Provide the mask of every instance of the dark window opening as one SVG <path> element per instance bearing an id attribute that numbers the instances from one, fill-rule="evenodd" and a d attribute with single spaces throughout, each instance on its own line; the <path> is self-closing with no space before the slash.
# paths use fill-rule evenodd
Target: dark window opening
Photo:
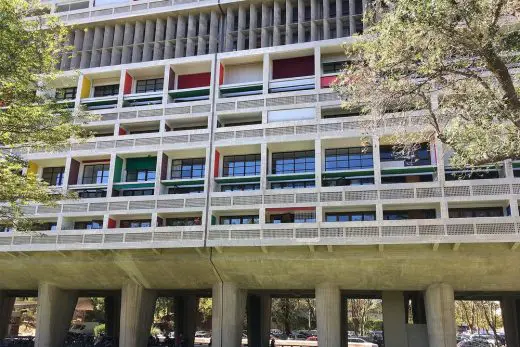
<path id="1" fill-rule="evenodd" d="M 374 211 L 366 211 L 364 212 L 333 212 L 325 214 L 325 222 L 338 222 L 359 221 L 373 221 L 377 218 Z"/>
<path id="2" fill-rule="evenodd" d="M 96 164 L 94 165 L 85 165 L 83 170 L 83 174 L 82 183 L 85 184 L 104 184 L 108 183 L 109 176 L 109 172 L 110 164 Z"/>
<path id="3" fill-rule="evenodd" d="M 171 176 L 172 179 L 180 179 L 203 178 L 205 175 L 205 158 L 191 158 L 189 159 L 176 159 L 172 161 Z"/>
<path id="4" fill-rule="evenodd" d="M 372 147 L 353 147 L 351 148 L 347 148 L 327 149 L 325 152 L 325 171 L 346 170 L 352 170 L 368 168 L 373 168 L 373 158 Z"/>
<path id="5" fill-rule="evenodd" d="M 120 227 L 123 228 L 146 228 L 151 227 L 151 220 L 147 219 L 149 220 L 121 220 L 120 223 Z"/>
<path id="6" fill-rule="evenodd" d="M 98 86 L 94 87 L 94 97 L 102 97 L 118 95 L 119 93 L 119 85 L 117 84 L 112 84 L 114 85 L 110 85 Z"/>
<path id="7" fill-rule="evenodd" d="M 246 215 L 242 216 L 221 216 L 220 219 L 220 224 L 223 225 L 227 225 L 248 224 L 259 224 L 259 216 L 257 215 Z"/>
<path id="8" fill-rule="evenodd" d="M 248 191 L 259 190 L 260 188 L 260 184 L 258 183 L 247 183 L 245 184 L 230 184 L 222 185 L 220 190 L 223 192 L 242 191 Z"/>
<path id="9" fill-rule="evenodd" d="M 422 209 L 420 210 L 406 210 L 384 211 L 383 214 L 383 220 L 398 220 L 421 219 L 436 219 L 436 209 Z"/>
<path id="10" fill-rule="evenodd" d="M 199 193 L 203 193 L 204 191 L 204 186 L 200 185 L 202 186 L 197 186 L 185 187 L 187 186 L 172 187 L 168 189 L 168 194 L 184 194 Z"/>
<path id="11" fill-rule="evenodd" d="M 138 80 L 136 83 L 136 93 L 158 92 L 163 90 L 164 80 L 163 78 L 156 78 L 158 79 Z"/>
<path id="12" fill-rule="evenodd" d="M 83 199 L 88 198 L 97 198 L 106 197 L 107 192 L 106 190 L 98 189 L 93 189 L 91 190 L 85 190 L 77 191 L 78 196 Z"/>
<path id="13" fill-rule="evenodd" d="M 156 175 L 156 171 L 155 170 L 147 169 L 138 169 L 136 170 L 132 170 L 127 172 L 127 176 L 126 181 L 129 182 L 140 182 L 151 181 L 155 180 Z"/>
<path id="14" fill-rule="evenodd" d="M 172 218 L 167 218 L 166 221 L 166 226 L 196 226 L 201 225 L 201 217 L 196 216 L 198 217 L 192 217 Z"/>
<path id="15" fill-rule="evenodd" d="M 261 158 L 260 154 L 250 154 L 248 155 L 240 155 L 228 156 L 224 157 L 223 162 L 223 177 L 244 176 L 255 176 L 260 175 L 261 171 Z"/>
<path id="16" fill-rule="evenodd" d="M 314 188 L 315 186 L 315 181 L 313 180 L 307 180 L 303 181 L 297 181 L 279 182 L 275 182 L 271 183 L 271 189 L 287 189 L 308 188 Z"/>
<path id="17" fill-rule="evenodd" d="M 63 182 L 63 177 L 65 168 L 63 167 L 48 167 L 43 169 L 42 176 L 42 180 L 46 182 L 51 186 L 61 186 Z"/>
<path id="18" fill-rule="evenodd" d="M 55 99 L 59 101 L 70 100 L 74 100 L 76 97 L 77 91 L 77 87 L 71 87 L 69 88 L 64 88 L 58 89 L 56 90 Z"/>
<path id="19" fill-rule="evenodd" d="M 309 150 L 307 151 L 284 152 L 278 153 L 273 153 L 272 158 L 272 174 L 289 174 L 298 173 L 315 172 L 315 157 L 314 150 Z"/>
<path id="20" fill-rule="evenodd" d="M 154 190 L 152 189 L 138 189 L 134 190 L 124 190 L 120 192 L 120 196 L 145 196 L 154 195 Z"/>
<path id="21" fill-rule="evenodd" d="M 501 207 L 482 207 L 478 208 L 449 208 L 449 218 L 468 218 L 489 217 L 504 217 L 504 209 Z"/>
<path id="22" fill-rule="evenodd" d="M 92 221 L 83 221 L 75 222 L 74 225 L 74 230 L 83 230 L 98 229 L 102 229 L 103 227 L 103 221 L 101 220 L 94 220 Z"/>
<path id="23" fill-rule="evenodd" d="M 360 178 L 341 178 L 327 179 L 323 179 L 323 186 L 326 187 L 347 186 L 351 186 L 370 185 L 374 184 L 374 178 L 372 177 L 364 177 Z"/>

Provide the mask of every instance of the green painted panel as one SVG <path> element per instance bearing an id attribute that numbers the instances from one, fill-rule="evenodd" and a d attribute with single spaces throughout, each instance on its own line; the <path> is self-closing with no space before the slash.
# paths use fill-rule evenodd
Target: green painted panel
<path id="1" fill-rule="evenodd" d="M 209 88 L 205 89 L 187 90 L 185 91 L 181 90 L 177 90 L 169 91 L 170 96 L 174 98 L 196 97 L 199 96 L 208 96 L 210 91 L 209 92 Z"/>
<path id="2" fill-rule="evenodd" d="M 222 94 L 233 93 L 243 92 L 254 91 L 258 91 L 263 89 L 263 84 L 258 84 L 260 85 L 254 85 L 242 86 L 226 88 L 221 86 L 220 89 Z"/>
<path id="3" fill-rule="evenodd" d="M 232 183 L 251 182 L 260 182 L 260 176 L 247 176 L 243 177 L 218 177 L 214 180 L 218 183 Z"/>
<path id="4" fill-rule="evenodd" d="M 154 183 L 145 183 L 141 184 L 137 183 L 116 183 L 118 184 L 114 184 L 114 189 L 118 190 L 123 189 L 143 188 L 152 188 L 154 187 Z"/>
<path id="5" fill-rule="evenodd" d="M 322 175 L 323 178 L 336 178 L 353 177 L 366 176 L 370 176 L 374 175 L 374 171 L 372 170 L 358 170 L 354 171 L 328 172 L 323 172 Z"/>
<path id="6" fill-rule="evenodd" d="M 311 179 L 315 178 L 315 174 L 313 173 L 309 173 L 305 174 L 293 174 L 275 175 L 271 175 L 267 177 L 267 180 L 271 182 L 274 181 L 281 181 L 299 179 Z"/>
<path id="7" fill-rule="evenodd" d="M 217 224 L 217 220 L 216 216 L 211 216 L 211 225 L 215 225 Z"/>
<path id="8" fill-rule="evenodd" d="M 126 170 L 129 171 L 142 169 L 155 170 L 156 168 L 156 164 L 157 158 L 155 157 L 145 157 L 143 158 L 128 158 L 126 161 Z"/>
<path id="9" fill-rule="evenodd" d="M 432 167 L 428 166 L 429 167 L 409 167 L 401 168 L 389 169 L 381 170 L 383 175 L 384 174 L 400 174 L 421 173 L 432 173 L 436 171 L 436 167 Z"/>
<path id="10" fill-rule="evenodd" d="M 116 183 L 121 182 L 122 171 L 123 163 L 123 159 L 117 156 L 116 157 L 114 171 L 114 182 Z"/>

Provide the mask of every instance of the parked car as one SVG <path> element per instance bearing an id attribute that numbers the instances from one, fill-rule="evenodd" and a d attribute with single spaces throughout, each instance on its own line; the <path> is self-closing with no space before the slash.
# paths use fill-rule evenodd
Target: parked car
<path id="1" fill-rule="evenodd" d="M 481 342 L 487 342 L 490 347 L 498 347 L 497 344 L 497 342 L 494 335 L 483 334 L 477 335 L 479 334 L 476 334 L 472 335 L 470 340 L 472 341 Z"/>
<path id="2" fill-rule="evenodd" d="M 487 341 L 483 340 L 463 340 L 457 344 L 457 347 L 491 347 L 491 346 Z"/>
<path id="3" fill-rule="evenodd" d="M 354 337 L 349 337 L 348 340 L 348 346 L 351 347 L 378 347 L 378 345 L 367 341 L 360 338 Z"/>

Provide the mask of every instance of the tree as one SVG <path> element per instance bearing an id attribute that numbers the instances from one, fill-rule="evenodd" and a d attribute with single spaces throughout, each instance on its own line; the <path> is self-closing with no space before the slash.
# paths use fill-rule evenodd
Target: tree
<path id="1" fill-rule="evenodd" d="M 0 75 L 0 143 L 4 146 L 0 147 L 0 200 L 6 203 L 0 207 L 0 225 L 14 226 L 18 229 L 28 228 L 27 220 L 22 217 L 21 206 L 31 203 L 50 204 L 67 196 L 53 191 L 33 173 L 22 174 L 27 164 L 19 153 L 30 147 L 45 149 L 56 149 L 68 144 L 71 139 L 81 140 L 87 137 L 88 133 L 79 126 L 74 124 L 74 120 L 80 117 L 80 113 L 72 113 L 65 104 L 59 103 L 48 93 L 57 77 L 56 65 L 61 56 L 68 30 L 54 17 L 47 15 L 47 10 L 36 0 L 0 0 Z"/>
<path id="2" fill-rule="evenodd" d="M 347 299 L 348 311 L 350 314 L 354 331 L 356 335 L 363 336 L 367 333 L 368 324 L 371 320 L 372 316 L 378 313 L 382 312 L 381 300 L 371 299 Z"/>
<path id="3" fill-rule="evenodd" d="M 520 6 L 520 0 L 438 0 L 432 1 L 398 0 L 393 1 L 379 0 L 366 12 L 365 21 L 368 27 L 363 37 L 344 47 L 349 61 L 338 78 L 335 87 L 344 100 L 343 106 L 350 109 L 359 108 L 361 113 L 373 117 L 369 131 L 384 121 L 396 127 L 395 117 L 408 110 L 422 110 L 429 126 L 420 128 L 416 133 L 400 133 L 393 139 L 397 145 L 395 149 L 405 155 L 416 150 L 419 142 L 436 137 L 454 151 L 450 163 L 455 167 L 463 167 L 493 164 L 502 160 L 520 158 L 520 99 L 510 67 L 519 60 L 517 53 L 520 43 L 520 34 L 517 22 Z"/>

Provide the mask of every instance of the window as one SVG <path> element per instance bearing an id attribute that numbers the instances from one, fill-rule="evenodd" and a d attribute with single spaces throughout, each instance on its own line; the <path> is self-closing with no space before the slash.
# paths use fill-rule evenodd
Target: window
<path id="1" fill-rule="evenodd" d="M 194 159 L 177 159 L 172 161 L 171 178 L 174 179 L 180 179 L 203 178 L 205 175 L 205 158 L 196 158 Z"/>
<path id="2" fill-rule="evenodd" d="M 138 169 L 136 170 L 128 171 L 126 181 L 129 182 L 142 182 L 155 180 L 156 172 L 155 170 L 145 169 Z"/>
<path id="3" fill-rule="evenodd" d="M 449 218 L 468 218 L 489 217 L 500 217 L 504 216 L 504 212 L 502 207 L 485 207 L 481 208 L 449 208 Z"/>
<path id="4" fill-rule="evenodd" d="M 315 166 L 314 150 L 310 150 L 306 151 L 288 152 L 277 153 L 273 153 L 272 158 L 272 174 L 288 174 L 297 173 L 314 172 Z"/>
<path id="5" fill-rule="evenodd" d="M 182 194 L 199 193 L 203 193 L 204 191 L 204 186 L 200 185 L 202 186 L 193 186 L 189 187 L 185 186 L 173 187 L 168 189 L 168 194 Z"/>
<path id="6" fill-rule="evenodd" d="M 97 189 L 94 189 L 90 190 L 82 190 L 77 192 L 79 197 L 83 199 L 88 198 L 97 198 L 106 197 L 107 192 L 105 191 L 107 190 Z"/>
<path id="7" fill-rule="evenodd" d="M 92 221 L 85 221 L 75 222 L 74 225 L 74 230 L 83 230 L 88 229 L 86 230 L 97 229 L 102 229 L 103 227 L 103 221 L 101 220 L 94 220 Z"/>
<path id="8" fill-rule="evenodd" d="M 43 222 L 39 223 L 35 223 L 31 226 L 31 230 L 36 231 L 55 231 L 57 228 L 57 222 Z"/>
<path id="9" fill-rule="evenodd" d="M 43 169 L 42 176 L 42 180 L 46 182 L 51 186 L 61 186 L 63 182 L 63 177 L 65 168 L 63 167 L 48 167 Z"/>
<path id="10" fill-rule="evenodd" d="M 221 187 L 221 191 L 223 192 L 242 191 L 246 191 L 259 190 L 260 188 L 260 184 L 258 183 L 251 183 L 247 184 L 236 184 L 222 185 Z"/>
<path id="11" fill-rule="evenodd" d="M 246 215 L 244 216 L 221 216 L 220 219 L 220 224 L 223 225 L 228 225 L 247 224 L 258 224 L 259 222 L 259 216 L 257 215 Z"/>
<path id="12" fill-rule="evenodd" d="M 416 151 L 408 156 L 400 156 L 399 153 L 395 153 L 393 145 L 380 145 L 380 158 L 381 162 L 390 161 L 404 161 L 404 166 L 414 166 L 429 165 L 431 164 L 430 149 L 429 143 L 422 143 Z"/>
<path id="13" fill-rule="evenodd" d="M 114 85 L 110 85 L 98 86 L 94 87 L 94 97 L 102 97 L 118 95 L 119 91 L 119 85 L 117 84 L 112 84 Z"/>
<path id="14" fill-rule="evenodd" d="M 288 189 L 307 188 L 311 188 L 315 187 L 315 182 L 314 180 L 310 180 L 308 181 L 304 181 L 284 182 L 275 182 L 271 183 L 271 189 Z"/>
<path id="15" fill-rule="evenodd" d="M 326 219 L 325 217 L 326 222 L 336 222 L 359 221 L 374 221 L 376 217 L 375 212 L 371 211 L 365 212 L 340 212 L 326 213 Z"/>
<path id="16" fill-rule="evenodd" d="M 433 180 L 433 175 L 429 174 L 425 174 L 423 175 L 412 175 L 390 176 L 382 176 L 381 181 L 384 184 L 390 184 L 407 183 L 428 182 L 432 182 Z"/>
<path id="17" fill-rule="evenodd" d="M 109 174 L 109 170 L 110 164 L 95 164 L 93 165 L 85 165 L 83 170 L 83 174 L 82 183 L 85 184 L 104 184 L 108 183 Z"/>
<path id="18" fill-rule="evenodd" d="M 146 228 L 151 227 L 151 220 L 121 220 L 120 223 L 120 227 L 123 228 Z"/>
<path id="19" fill-rule="evenodd" d="M 323 74 L 333 74 L 340 73 L 342 70 L 346 62 L 347 61 L 340 61 L 338 62 L 333 62 L 323 63 Z"/>
<path id="20" fill-rule="evenodd" d="M 137 196 L 154 195 L 154 190 L 152 189 L 141 189 L 139 190 L 126 190 L 122 191 L 120 195 L 123 196 Z"/>
<path id="21" fill-rule="evenodd" d="M 158 78 L 156 79 L 140 80 L 136 82 L 136 93 L 158 92 L 163 90 L 164 80 L 163 78 Z"/>
<path id="22" fill-rule="evenodd" d="M 325 187 L 346 186 L 350 186 L 369 185 L 374 184 L 374 178 L 372 177 L 364 177 L 362 178 L 353 178 L 349 179 L 345 178 L 329 179 L 324 179 L 323 182 L 323 186 Z"/>
<path id="23" fill-rule="evenodd" d="M 166 221 L 166 225 L 169 226 L 194 226 L 201 225 L 201 217 L 186 217 L 182 218 L 167 218 Z"/>
<path id="24" fill-rule="evenodd" d="M 445 177 L 446 181 L 463 180 L 487 179 L 492 179 L 501 177 L 498 170 L 480 171 L 473 171 L 475 172 L 467 171 L 451 171 L 447 170 Z M 514 176 L 517 177 L 520 172 L 514 171 Z"/>
<path id="25" fill-rule="evenodd" d="M 250 154 L 248 155 L 242 155 L 228 156 L 224 157 L 223 162 L 223 177 L 244 176 L 255 176 L 260 175 L 261 169 L 261 158 L 260 154 Z"/>
<path id="26" fill-rule="evenodd" d="M 435 209 L 425 209 L 423 210 L 404 210 L 388 211 L 384 211 L 383 216 L 384 220 L 397 220 L 420 219 L 436 219 L 436 213 Z"/>
<path id="27" fill-rule="evenodd" d="M 292 212 L 281 214 L 275 214 L 270 216 L 270 223 L 276 224 L 291 223 L 315 223 L 316 221 L 315 211 L 298 211 L 296 212 Z"/>
<path id="28" fill-rule="evenodd" d="M 325 171 L 346 170 L 352 170 L 368 168 L 373 168 L 373 156 L 371 147 L 354 147 L 350 148 L 327 149 L 325 152 Z"/>
<path id="29" fill-rule="evenodd" d="M 68 100 L 74 100 L 76 97 L 77 91 L 77 87 L 72 87 L 70 88 L 65 88 L 57 89 L 55 95 L 55 99 L 59 101 Z"/>

